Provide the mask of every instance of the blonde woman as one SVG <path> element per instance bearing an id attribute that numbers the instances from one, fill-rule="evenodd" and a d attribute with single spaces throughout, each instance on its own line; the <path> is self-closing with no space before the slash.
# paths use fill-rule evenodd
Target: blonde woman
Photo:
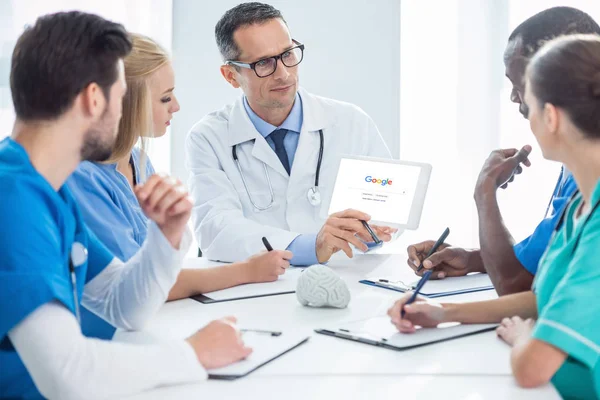
<path id="1" fill-rule="evenodd" d="M 135 196 L 133 188 L 147 177 L 154 174 L 154 170 L 143 149 L 147 137 L 159 137 L 164 135 L 174 114 L 180 109 L 174 90 L 174 75 L 168 54 L 153 39 L 137 34 L 130 34 L 133 46 L 131 53 L 124 59 L 127 90 L 123 103 L 123 111 L 118 133 L 111 158 L 105 163 L 82 162 L 67 183 L 77 201 L 86 224 L 115 255 L 125 261 L 137 252 L 146 238 L 148 221 Z M 273 281 L 285 271 L 293 254 L 288 251 L 273 251 L 250 258 L 243 262 L 203 270 L 182 270 L 167 300 L 174 300 L 247 283 Z M 91 313 L 85 312 L 82 316 L 82 329 L 86 335 L 107 339 L 111 337 L 116 329 Z M 142 149 L 134 146 L 141 137 Z"/>

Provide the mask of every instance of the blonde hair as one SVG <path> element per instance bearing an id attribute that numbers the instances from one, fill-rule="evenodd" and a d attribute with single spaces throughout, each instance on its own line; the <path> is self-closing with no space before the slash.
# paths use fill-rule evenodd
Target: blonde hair
<path id="1" fill-rule="evenodd" d="M 145 154 L 146 144 L 143 138 L 153 136 L 152 104 L 150 95 L 149 82 L 150 75 L 170 61 L 168 53 L 157 43 L 148 37 L 135 33 L 129 33 L 129 37 L 132 43 L 132 51 L 124 58 L 125 75 L 127 90 L 123 99 L 122 116 L 119 124 L 117 136 L 110 159 L 105 163 L 114 163 L 128 155 L 132 150 L 139 138 L 142 138 L 141 167 L 142 181 L 145 177 Z"/>

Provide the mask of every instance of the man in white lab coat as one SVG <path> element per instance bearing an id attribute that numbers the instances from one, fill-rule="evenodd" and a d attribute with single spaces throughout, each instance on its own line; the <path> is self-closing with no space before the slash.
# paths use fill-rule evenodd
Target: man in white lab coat
<path id="1" fill-rule="evenodd" d="M 186 161 L 190 174 L 190 188 L 195 201 L 193 216 L 195 233 L 204 256 L 221 261 L 235 261 L 244 259 L 262 249 L 261 237 L 266 237 L 275 248 L 291 250 L 294 255 L 291 264 L 304 265 L 326 262 L 336 251 L 343 250 L 350 258 L 353 252 L 349 244 L 365 252 L 372 239 L 360 220 L 369 220 L 369 216 L 357 210 L 347 210 L 327 217 L 327 208 L 330 200 L 341 155 L 360 155 L 391 158 L 390 152 L 371 118 L 355 105 L 316 96 L 298 87 L 298 67 L 304 57 L 304 45 L 292 38 L 282 14 L 270 5 L 258 3 L 245 3 L 228 10 L 216 25 L 216 40 L 224 62 L 221 68 L 222 76 L 235 88 L 242 88 L 243 94 L 236 102 L 206 116 L 191 129 L 186 141 Z M 390 241 L 392 228 L 375 226 L 374 230 L 381 240 Z"/>

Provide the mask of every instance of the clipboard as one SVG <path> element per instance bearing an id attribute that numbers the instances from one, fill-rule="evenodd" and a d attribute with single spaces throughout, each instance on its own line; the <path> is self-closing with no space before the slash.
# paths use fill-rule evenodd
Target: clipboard
<path id="1" fill-rule="evenodd" d="M 343 324 L 339 328 L 316 329 L 315 332 L 321 334 L 397 351 L 401 351 L 408 350 L 432 344 L 439 343 L 493 330 L 499 325 L 495 324 L 471 324 L 471 325 L 455 323 L 441 324 L 436 328 L 418 328 L 416 332 L 411 334 L 405 334 L 398 332 L 396 328 L 390 323 L 390 318 L 385 316 Z"/>
<path id="2" fill-rule="evenodd" d="M 495 289 L 487 274 L 477 273 L 459 277 L 451 277 L 440 280 L 429 280 L 421 290 L 420 295 L 430 298 L 434 298 L 490 290 Z M 399 280 L 394 281 L 393 279 L 381 278 L 371 278 L 358 281 L 359 283 L 404 293 L 414 290 L 418 280 L 407 284 Z"/>
<path id="3" fill-rule="evenodd" d="M 278 280 L 273 282 L 257 283 L 241 285 L 218 291 L 197 295 L 189 298 L 205 304 L 209 304 L 263 297 L 290 294 L 295 293 L 298 279 L 305 268 L 301 267 L 289 267 L 283 275 L 279 276 Z"/>
<path id="4" fill-rule="evenodd" d="M 249 296 L 235 297 L 223 299 L 215 299 L 203 294 L 196 295 L 191 297 L 190 298 L 204 304 L 209 304 L 241 300 L 263 297 L 291 294 L 295 293 L 295 289 L 294 291 L 288 291 L 272 293 L 251 295 Z"/>
<path id="5" fill-rule="evenodd" d="M 244 333 L 243 338 L 246 344 L 253 348 L 253 353 L 246 359 L 222 368 L 207 370 L 209 379 L 220 380 L 235 380 L 246 376 L 267 364 L 279 358 L 308 341 L 310 337 L 305 335 L 291 334 L 283 334 L 279 336 L 274 336 L 257 333 Z"/>

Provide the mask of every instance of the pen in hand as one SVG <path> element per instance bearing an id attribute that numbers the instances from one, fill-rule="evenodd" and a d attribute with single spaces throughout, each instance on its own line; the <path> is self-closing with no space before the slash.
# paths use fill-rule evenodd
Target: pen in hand
<path id="1" fill-rule="evenodd" d="M 273 248 L 269 242 L 266 237 L 262 237 L 262 241 L 267 251 L 273 251 Z"/>
<path id="2" fill-rule="evenodd" d="M 425 272 L 423 276 L 418 283 L 412 295 L 406 303 L 402 306 L 401 313 L 401 319 L 403 319 L 405 315 L 404 307 L 414 302 L 422 288 L 425 284 L 431 275 L 433 271 L 429 270 Z"/>
<path id="3" fill-rule="evenodd" d="M 450 232 L 449 228 L 446 228 L 440 237 L 435 243 L 428 253 L 426 257 L 421 262 L 416 271 L 417 273 L 420 272 L 424 268 L 423 263 L 426 259 L 436 252 L 440 245 L 442 245 L 448 236 Z"/>
<path id="4" fill-rule="evenodd" d="M 363 225 L 373 239 L 374 243 L 378 244 L 382 243 L 382 240 L 378 238 L 378 237 L 367 222 L 363 220 L 361 220 L 362 225 Z"/>

